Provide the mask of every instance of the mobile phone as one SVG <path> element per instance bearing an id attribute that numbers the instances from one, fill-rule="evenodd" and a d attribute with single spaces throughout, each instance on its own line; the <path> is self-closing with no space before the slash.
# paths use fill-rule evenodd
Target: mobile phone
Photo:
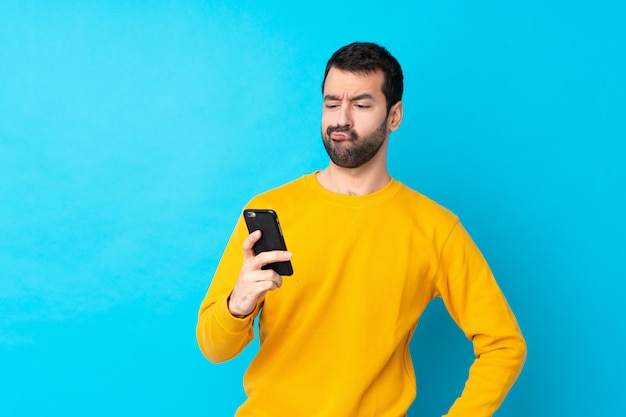
<path id="1" fill-rule="evenodd" d="M 268 209 L 245 209 L 243 214 L 249 233 L 259 230 L 262 232 L 262 236 L 255 244 L 253 248 L 255 254 L 268 251 L 277 250 L 287 250 L 281 228 L 275 211 Z M 283 261 L 268 264 L 263 266 L 262 269 L 272 269 L 282 276 L 291 276 L 293 272 L 291 261 Z"/>

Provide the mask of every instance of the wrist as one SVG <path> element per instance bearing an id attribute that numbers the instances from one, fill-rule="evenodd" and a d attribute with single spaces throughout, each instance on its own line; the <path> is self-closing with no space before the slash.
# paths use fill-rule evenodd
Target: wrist
<path id="1" fill-rule="evenodd" d="M 232 292 L 228 297 L 226 301 L 227 303 L 227 307 L 231 315 L 236 318 L 243 319 L 249 316 L 252 312 L 244 313 L 242 313 L 231 307 L 231 300 Z"/>

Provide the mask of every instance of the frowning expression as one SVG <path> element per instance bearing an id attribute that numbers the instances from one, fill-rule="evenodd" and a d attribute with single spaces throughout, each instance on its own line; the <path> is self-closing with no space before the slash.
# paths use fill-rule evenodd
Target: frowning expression
<path id="1" fill-rule="evenodd" d="M 332 67 L 328 73 L 324 86 L 322 120 L 322 137 L 324 145 L 333 163 L 346 168 L 356 168 L 372 160 L 378 153 L 389 136 L 390 130 L 388 121 L 387 102 L 382 90 L 384 78 L 383 73 L 379 71 L 364 74 L 345 71 Z"/>

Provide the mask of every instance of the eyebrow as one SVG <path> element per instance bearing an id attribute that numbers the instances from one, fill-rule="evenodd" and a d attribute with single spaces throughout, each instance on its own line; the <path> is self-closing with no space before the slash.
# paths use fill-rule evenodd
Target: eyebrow
<path id="1" fill-rule="evenodd" d="M 373 96 L 371 94 L 367 93 L 363 93 L 356 96 L 350 98 L 350 101 L 356 101 L 365 99 L 369 99 L 373 100 Z M 335 100 L 341 100 L 341 98 L 340 97 L 335 95 L 328 94 L 324 96 L 324 101 L 330 100 L 334 101 Z"/>

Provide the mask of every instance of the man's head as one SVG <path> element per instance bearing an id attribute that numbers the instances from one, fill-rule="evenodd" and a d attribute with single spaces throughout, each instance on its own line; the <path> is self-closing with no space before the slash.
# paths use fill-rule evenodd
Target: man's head
<path id="1" fill-rule="evenodd" d="M 355 42 L 339 49 L 332 55 L 327 64 L 322 85 L 322 94 L 330 68 L 334 68 L 349 72 L 366 75 L 379 71 L 383 72 L 384 80 L 382 87 L 382 91 L 387 101 L 387 112 L 396 103 L 402 99 L 403 89 L 403 75 L 401 67 L 398 61 L 391 55 L 387 49 L 374 43 L 360 42 Z"/>
<path id="2" fill-rule="evenodd" d="M 403 82 L 402 71 L 396 59 L 392 57 L 386 49 L 371 43 L 353 43 L 342 48 L 333 54 L 327 65 L 322 86 L 323 100 L 322 123 L 322 138 L 326 151 L 335 165 L 345 168 L 356 168 L 369 164 L 385 164 L 387 143 L 390 132 L 398 128 L 402 119 L 402 98 Z"/>

